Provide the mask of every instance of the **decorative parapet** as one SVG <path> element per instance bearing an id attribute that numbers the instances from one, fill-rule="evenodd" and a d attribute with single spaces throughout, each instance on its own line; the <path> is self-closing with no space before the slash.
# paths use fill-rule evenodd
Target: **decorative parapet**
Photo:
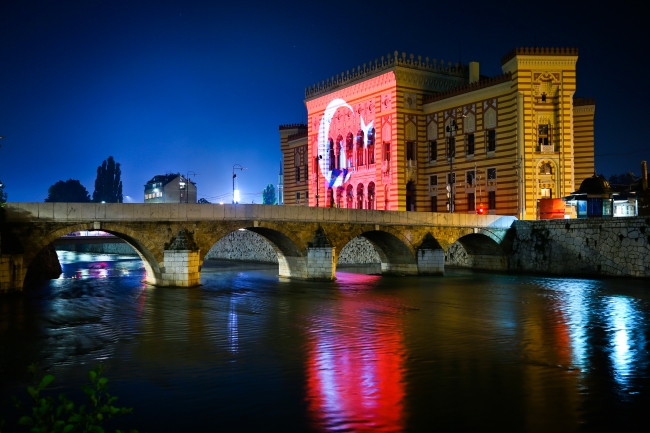
<path id="1" fill-rule="evenodd" d="M 429 103 L 445 99 L 462 94 L 489 87 L 509 81 L 511 81 L 512 77 L 511 73 L 510 72 L 497 76 L 484 79 L 474 83 L 458 86 L 448 91 L 437 93 L 432 95 L 428 95 L 423 98 L 423 104 Z"/>
<path id="2" fill-rule="evenodd" d="M 288 142 L 291 141 L 306 137 L 308 136 L 308 131 L 306 130 L 288 136 L 287 139 Z"/>
<path id="3" fill-rule="evenodd" d="M 596 101 L 595 98 L 574 98 L 573 101 L 573 105 L 574 107 L 579 106 L 596 105 Z"/>
<path id="4" fill-rule="evenodd" d="M 287 124 L 281 125 L 279 126 L 279 130 L 293 129 L 298 128 L 302 128 L 307 129 L 307 125 L 303 123 L 296 123 L 294 124 Z"/>
<path id="5" fill-rule="evenodd" d="M 381 59 L 376 59 L 352 69 L 337 75 L 308 87 L 305 90 L 305 98 L 311 98 L 328 92 L 339 87 L 347 85 L 353 82 L 365 79 L 375 75 L 380 72 L 398 66 L 425 71 L 466 78 L 468 77 L 468 66 L 456 63 L 453 67 L 451 62 L 446 63 L 442 60 L 439 65 L 434 57 L 431 63 L 429 57 L 425 57 L 423 61 L 421 56 L 417 56 L 417 61 L 412 53 L 407 59 L 406 53 L 402 53 L 401 57 L 399 57 L 399 52 L 395 51 L 393 55 L 389 53 L 386 57 L 382 56 Z"/>
<path id="6" fill-rule="evenodd" d="M 515 48 L 503 57 L 501 63 L 503 65 L 518 55 L 558 56 L 578 56 L 578 48 L 550 47 L 522 47 L 520 48 Z"/>

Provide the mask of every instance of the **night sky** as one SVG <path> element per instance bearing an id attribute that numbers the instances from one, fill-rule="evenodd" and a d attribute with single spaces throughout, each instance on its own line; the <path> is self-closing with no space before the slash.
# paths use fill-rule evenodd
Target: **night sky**
<path id="1" fill-rule="evenodd" d="M 600 8 L 596 2 L 415 1 L 381 2 L 238 1 L 228 2 L 152 1 L 0 1 L 0 136 L 0 176 L 11 201 L 44 201 L 49 186 L 60 180 L 79 179 L 92 196 L 97 166 L 111 154 L 121 164 L 125 202 L 143 202 L 143 185 L 156 174 L 197 172 L 198 196 L 214 202 L 230 201 L 232 165 L 238 163 L 249 169 L 239 174 L 243 202 L 261 203 L 261 190 L 269 183 L 276 184 L 280 158 L 278 125 L 306 121 L 303 88 L 396 50 L 446 61 L 480 61 L 482 75 L 500 75 L 500 58 L 517 46 L 571 46 L 579 48 L 577 97 L 596 97 L 596 170 L 604 175 L 633 171 L 639 176 L 641 159 L 650 160 L 650 141 L 644 131 L 649 118 L 650 57 L 647 53 L 650 36 L 649 14 L 633 4 L 611 3 L 610 9 Z"/>

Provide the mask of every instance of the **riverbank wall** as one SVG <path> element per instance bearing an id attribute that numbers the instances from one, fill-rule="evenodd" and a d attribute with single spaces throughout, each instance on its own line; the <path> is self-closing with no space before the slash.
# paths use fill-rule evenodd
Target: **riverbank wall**
<path id="1" fill-rule="evenodd" d="M 515 221 L 502 246 L 508 262 L 508 269 L 545 274 L 591 275 L 650 278 L 650 218 L 646 217 L 625 218 L 528 221 Z"/>

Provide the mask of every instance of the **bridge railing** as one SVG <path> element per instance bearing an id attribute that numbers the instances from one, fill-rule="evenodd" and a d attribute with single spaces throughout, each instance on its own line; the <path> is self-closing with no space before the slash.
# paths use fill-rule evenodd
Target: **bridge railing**
<path id="1" fill-rule="evenodd" d="M 230 220 L 316 222 L 372 224 L 385 225 L 417 225 L 473 227 L 509 228 L 516 219 L 512 216 L 486 215 L 472 214 L 366 210 L 244 204 L 179 204 L 89 203 L 51 203 L 29 202 L 9 202 L 6 206 L 7 222 L 46 222 L 143 221 L 215 221 Z"/>

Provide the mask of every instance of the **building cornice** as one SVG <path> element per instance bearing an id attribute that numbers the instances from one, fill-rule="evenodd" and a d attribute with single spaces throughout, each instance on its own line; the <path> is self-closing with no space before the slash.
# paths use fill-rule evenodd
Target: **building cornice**
<path id="1" fill-rule="evenodd" d="M 468 104 L 491 98 L 509 92 L 512 88 L 512 84 L 510 80 L 488 87 L 480 88 L 476 90 L 463 93 L 423 104 L 423 110 L 426 114 L 439 110 L 443 110 Z"/>
<path id="2" fill-rule="evenodd" d="M 436 73 L 442 75 L 467 79 L 469 72 L 468 66 L 456 63 L 453 67 L 451 62 L 446 62 L 442 61 L 438 64 L 436 58 L 430 63 L 428 56 L 423 61 L 421 56 L 417 56 L 417 61 L 412 53 L 408 59 L 405 52 L 399 58 L 399 54 L 396 50 L 393 55 L 389 54 L 366 64 L 360 65 L 356 68 L 352 68 L 352 72 L 348 71 L 337 75 L 308 87 L 305 90 L 305 102 L 317 97 L 322 96 L 336 90 L 354 83 L 371 78 L 391 70 L 395 70 L 398 66 L 410 69 Z"/>
<path id="3" fill-rule="evenodd" d="M 349 101 L 360 95 L 364 95 L 370 92 L 382 90 L 396 85 L 396 79 L 394 71 L 390 71 L 366 80 L 347 86 L 334 91 L 328 92 L 316 98 L 304 101 L 307 107 L 308 113 L 312 113 L 320 110 L 324 110 L 332 99 L 338 98 Z"/>
<path id="4" fill-rule="evenodd" d="M 503 57 L 501 63 L 504 65 L 514 58 L 520 56 L 543 56 L 547 57 L 570 56 L 578 58 L 578 48 L 552 47 L 516 47 Z"/>

